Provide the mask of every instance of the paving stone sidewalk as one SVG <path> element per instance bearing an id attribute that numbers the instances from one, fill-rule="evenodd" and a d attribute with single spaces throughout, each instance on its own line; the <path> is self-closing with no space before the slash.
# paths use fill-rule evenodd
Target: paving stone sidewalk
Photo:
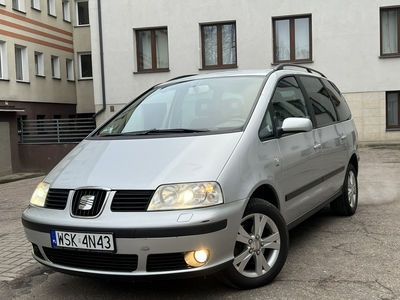
<path id="1" fill-rule="evenodd" d="M 35 261 L 32 257 L 31 252 L 31 245 L 27 240 L 25 236 L 24 230 L 22 228 L 18 228 L 15 232 L 9 234 L 5 234 L 0 237 L 0 281 L 10 281 L 22 275 L 19 272 L 35 263 Z"/>

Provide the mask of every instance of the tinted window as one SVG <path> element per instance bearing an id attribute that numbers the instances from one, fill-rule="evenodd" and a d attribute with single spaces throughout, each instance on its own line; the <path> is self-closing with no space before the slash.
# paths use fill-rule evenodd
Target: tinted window
<path id="1" fill-rule="evenodd" d="M 330 94 L 333 103 L 334 103 L 340 121 L 349 120 L 351 117 L 351 113 L 349 108 L 344 98 L 341 94 L 337 87 L 334 84 L 327 80 L 323 79 L 323 82 L 328 90 Z"/>
<path id="2" fill-rule="evenodd" d="M 272 101 L 276 116 L 278 125 L 276 126 L 281 127 L 284 119 L 290 117 L 305 117 L 309 118 L 309 115 L 304 97 L 296 80 L 294 77 L 287 77 L 280 80 L 275 91 L 273 96 Z"/>
<path id="3" fill-rule="evenodd" d="M 330 97 L 328 90 L 323 86 L 321 82 L 318 78 L 312 77 L 301 76 L 301 80 L 305 87 L 307 93 L 309 97 L 316 120 L 318 126 L 322 126 L 328 124 L 336 122 L 337 120 L 336 112 Z"/>

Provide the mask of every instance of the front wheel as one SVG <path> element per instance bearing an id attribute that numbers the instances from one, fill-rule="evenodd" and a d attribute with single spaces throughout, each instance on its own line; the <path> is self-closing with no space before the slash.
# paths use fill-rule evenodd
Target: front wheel
<path id="1" fill-rule="evenodd" d="M 349 163 L 346 173 L 342 190 L 342 195 L 338 197 L 338 198 L 331 202 L 330 206 L 332 211 L 336 214 L 344 216 L 349 216 L 353 215 L 356 211 L 358 204 L 358 190 L 357 173 L 353 165 Z"/>
<path id="2" fill-rule="evenodd" d="M 288 251 L 289 240 L 286 223 L 279 211 L 271 204 L 261 199 L 255 198 L 251 198 L 246 208 L 239 227 L 234 250 L 234 259 L 232 265 L 217 275 L 219 279 L 228 284 L 237 288 L 249 289 L 258 287 L 266 284 L 273 280 L 279 273 L 285 263 Z"/>

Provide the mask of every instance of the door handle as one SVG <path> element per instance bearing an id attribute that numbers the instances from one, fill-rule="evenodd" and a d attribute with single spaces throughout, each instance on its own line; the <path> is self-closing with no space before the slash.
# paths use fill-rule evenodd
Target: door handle
<path id="1" fill-rule="evenodd" d="M 317 144 L 316 145 L 315 144 L 313 148 L 315 149 L 313 150 L 317 150 L 321 149 L 321 144 Z"/>
<path id="2" fill-rule="evenodd" d="M 346 134 L 342 134 L 341 137 L 342 140 L 346 140 L 347 139 L 347 135 Z"/>

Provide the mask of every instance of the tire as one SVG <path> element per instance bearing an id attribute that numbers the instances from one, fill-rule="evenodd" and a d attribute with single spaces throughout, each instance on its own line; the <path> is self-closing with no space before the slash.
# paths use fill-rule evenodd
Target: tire
<path id="1" fill-rule="evenodd" d="M 278 275 L 285 263 L 287 257 L 289 241 L 288 232 L 285 221 L 279 211 L 271 204 L 261 199 L 255 198 L 251 198 L 246 208 L 240 224 L 234 250 L 234 259 L 231 266 L 217 274 L 217 278 L 223 282 L 236 288 L 249 289 L 262 286 L 270 282 Z"/>
<path id="2" fill-rule="evenodd" d="M 353 165 L 349 164 L 347 168 L 346 175 L 345 177 L 341 195 L 333 201 L 330 204 L 331 209 L 335 214 L 343 216 L 351 216 L 356 212 L 358 204 L 358 190 L 357 173 Z"/>

